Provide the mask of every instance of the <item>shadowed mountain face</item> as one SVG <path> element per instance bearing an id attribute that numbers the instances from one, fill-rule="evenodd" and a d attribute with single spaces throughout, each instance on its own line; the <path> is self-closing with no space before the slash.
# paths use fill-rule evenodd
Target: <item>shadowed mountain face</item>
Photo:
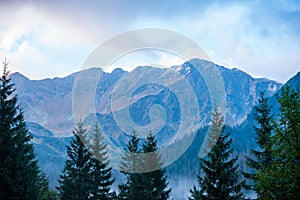
<path id="1" fill-rule="evenodd" d="M 35 123 L 49 130 L 56 136 L 70 136 L 74 127 L 74 122 L 72 108 L 72 95 L 74 82 L 78 73 L 75 73 L 63 78 L 59 78 L 39 80 L 30 80 L 19 73 L 11 74 L 14 83 L 16 84 L 17 92 L 20 103 L 24 112 L 26 121 Z M 266 91 L 267 96 L 272 96 L 281 86 L 281 84 L 267 79 L 256 79 L 237 69 L 228 69 L 217 65 L 217 67 L 223 79 L 225 88 L 227 104 L 226 111 L 226 124 L 235 125 L 242 123 L 250 112 L 257 99 L 259 91 Z M 136 124 L 143 125 L 149 123 L 149 116 L 148 112 L 151 105 L 158 104 L 162 106 L 166 109 L 167 114 L 174 117 L 170 119 L 176 124 L 176 117 L 180 111 L 180 106 L 175 94 L 170 91 L 162 89 L 160 94 L 148 95 L 151 97 L 145 98 L 141 98 L 137 101 L 132 101 L 131 112 L 131 116 Z M 201 125 L 205 125 L 209 121 L 211 105 L 208 88 L 202 76 L 193 67 L 190 63 L 184 63 L 183 65 L 175 66 L 171 68 L 177 70 L 192 87 L 197 97 L 200 109 L 200 119 Z M 105 115 L 109 115 L 111 99 L 111 95 L 114 87 L 122 77 L 129 73 L 117 68 L 111 73 L 102 73 L 101 69 L 92 68 L 87 71 L 93 77 L 99 70 L 102 75 L 98 83 L 96 93 L 96 112 L 101 114 L 104 119 Z M 152 90 L 158 90 L 154 87 L 161 87 L 154 84 L 137 88 L 135 94 L 136 95 L 144 93 L 148 94 Z M 139 67 L 134 70 L 138 72 L 137 74 L 142 77 L 144 72 L 151 67 Z M 163 74 L 169 69 L 156 69 L 157 73 Z M 128 87 L 132 88 L 136 87 L 134 81 Z M 133 81 L 140 77 L 132 77 Z M 202 60 L 198 60 L 198 62 L 207 62 Z"/>

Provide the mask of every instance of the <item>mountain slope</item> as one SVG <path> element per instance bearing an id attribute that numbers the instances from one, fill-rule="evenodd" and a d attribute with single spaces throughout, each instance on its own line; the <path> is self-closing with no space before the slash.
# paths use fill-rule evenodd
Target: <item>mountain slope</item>
<path id="1" fill-rule="evenodd" d="M 11 76 L 16 85 L 19 100 L 23 109 L 26 121 L 37 123 L 50 131 L 57 136 L 69 136 L 74 128 L 74 122 L 72 110 L 72 94 L 74 82 L 78 72 L 63 78 L 59 78 L 39 80 L 30 80 L 17 72 Z M 263 90 L 267 91 L 267 96 L 273 95 L 281 86 L 281 84 L 267 79 L 256 79 L 241 71 L 236 69 L 229 69 L 219 66 L 217 66 L 223 79 L 227 96 L 227 114 L 226 123 L 232 125 L 240 124 L 245 120 L 248 113 L 250 113 L 252 107 L 255 103 L 259 92 Z M 209 92 L 203 78 L 197 74 L 197 71 L 192 69 L 191 64 L 187 62 L 182 65 L 173 67 L 185 76 L 194 89 L 198 97 L 199 105 L 201 105 L 201 112 L 204 116 L 210 110 L 209 103 Z M 97 107 L 97 112 L 101 113 L 106 110 L 109 110 L 109 106 L 111 93 L 115 85 L 121 77 L 128 73 L 120 69 L 115 69 L 111 74 L 104 73 L 98 83 L 96 94 L 96 101 L 101 101 L 101 107 Z M 87 71 L 92 77 L 96 71 L 101 71 L 103 70 L 94 68 Z M 142 67 L 134 69 L 141 71 L 140 76 L 148 67 Z M 167 69 L 158 69 L 163 74 Z M 206 116 L 206 123 L 210 116 Z M 207 62 L 205 61 L 199 60 L 199 62 Z M 159 97 L 163 99 L 168 97 Z M 149 103 L 149 100 L 143 103 Z M 145 107 L 146 105 L 141 105 Z"/>
<path id="2" fill-rule="evenodd" d="M 200 175 L 200 170 L 198 154 L 204 138 L 207 131 L 207 127 L 203 128 L 199 129 L 191 145 L 182 156 L 171 165 L 167 167 L 168 177 L 170 177 L 170 183 L 172 187 L 177 188 L 175 191 L 177 195 L 172 197 L 180 197 L 184 200 L 189 195 L 189 191 L 192 186 L 197 183 L 197 179 L 196 175 Z M 233 127 L 227 126 L 225 132 L 230 132 L 233 140 L 232 146 L 234 149 L 235 153 L 239 155 L 239 161 L 238 161 L 240 168 L 244 171 L 248 168 L 245 163 L 245 156 L 251 156 L 250 151 L 252 149 L 258 148 L 255 139 L 255 132 L 253 128 L 254 123 L 254 111 L 252 110 L 248 115 L 245 121 L 240 124 Z M 290 79 L 284 86 L 289 86 L 294 89 L 300 91 L 300 71 L 295 76 Z M 272 107 L 272 112 L 277 118 L 279 111 L 279 106 L 277 102 L 276 95 L 279 91 L 271 96 L 269 102 Z"/>
<path id="3" fill-rule="evenodd" d="M 12 79 L 16 86 L 19 101 L 23 109 L 29 130 L 33 133 L 36 150 L 40 165 L 50 178 L 51 186 L 57 184 L 56 180 L 63 166 L 66 153 L 65 146 L 69 141 L 74 129 L 74 122 L 72 110 L 72 95 L 74 82 L 79 73 L 75 73 L 63 78 L 59 78 L 39 80 L 30 80 L 19 73 L 11 74 Z M 130 101 L 130 111 L 132 119 L 136 124 L 143 126 L 151 124 L 149 114 L 153 105 L 159 105 L 163 107 L 167 113 L 166 118 L 166 128 L 157 136 L 161 146 L 165 143 L 167 139 L 172 138 L 174 130 L 178 127 L 181 119 L 179 103 L 178 99 L 175 93 L 168 89 L 156 84 L 149 84 L 145 86 L 137 86 L 135 81 L 144 76 L 147 70 L 153 70 L 162 76 L 167 73 L 168 69 L 161 69 L 148 66 L 136 68 L 133 72 L 127 72 L 120 69 L 116 69 L 111 73 L 105 73 L 101 69 L 93 68 L 86 71 L 88 75 L 92 76 L 98 73 L 103 73 L 101 78 L 97 84 L 96 95 L 96 110 L 98 119 L 101 123 L 106 124 L 103 128 L 108 130 L 111 138 L 115 139 L 116 144 L 122 145 L 126 144 L 128 137 L 125 133 L 119 131 L 115 124 L 113 116 L 110 112 L 110 108 L 111 96 L 115 86 L 122 77 L 131 73 L 138 74 L 132 77 L 133 83 L 126 87 L 136 89 L 132 97 L 142 96 L 142 98 L 138 98 Z M 247 133 L 249 126 L 244 124 L 249 124 L 247 117 L 251 112 L 253 106 L 256 102 L 260 91 L 266 91 L 266 96 L 273 96 L 283 84 L 267 79 L 256 79 L 237 69 L 228 69 L 221 66 L 217 66 L 224 83 L 226 94 L 227 105 L 226 110 L 226 123 L 232 126 L 244 126 L 244 133 L 235 135 L 238 142 L 242 137 L 242 141 L 237 144 L 248 148 L 248 146 L 244 145 L 251 135 Z M 208 88 L 203 78 L 191 64 L 189 61 L 184 64 L 172 67 L 182 75 L 192 87 L 196 95 L 200 108 L 200 125 L 204 127 L 209 123 L 211 106 Z M 201 64 L 207 64 L 207 61 L 199 60 L 195 60 Z M 170 169 L 169 176 L 174 175 L 175 169 Z M 293 85 L 300 82 L 292 81 Z M 199 138 L 195 143 L 202 142 Z M 148 94 L 143 98 L 142 94 Z M 191 174 L 196 171 L 191 170 Z M 196 146 L 202 146 L 197 143 Z M 196 167 L 192 165 L 190 167 Z"/>

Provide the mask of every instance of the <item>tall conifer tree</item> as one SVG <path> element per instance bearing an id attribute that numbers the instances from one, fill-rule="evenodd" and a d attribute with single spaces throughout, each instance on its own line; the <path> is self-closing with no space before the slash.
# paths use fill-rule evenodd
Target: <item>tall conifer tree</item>
<path id="1" fill-rule="evenodd" d="M 268 102 L 268 98 L 265 97 L 263 92 L 260 93 L 260 98 L 258 101 L 258 105 L 254 106 L 255 116 L 255 120 L 257 124 L 254 128 L 256 135 L 255 139 L 256 139 L 259 149 L 255 150 L 256 149 L 251 150 L 253 157 L 247 157 L 247 165 L 255 171 L 252 173 L 244 173 L 245 177 L 253 181 L 254 187 L 251 188 L 257 192 L 258 197 L 265 195 L 261 194 L 255 189 L 257 180 L 257 171 L 262 170 L 264 171 L 271 163 L 272 160 L 271 151 L 272 144 L 271 139 L 273 127 L 273 116 L 271 113 L 271 107 Z"/>
<path id="2" fill-rule="evenodd" d="M 260 194 L 265 194 L 259 198 L 262 199 L 300 199 L 300 123 L 300 95 L 299 91 L 296 91 L 288 86 L 282 88 L 277 98 L 280 105 L 280 111 L 279 120 L 277 123 L 275 130 L 275 134 L 272 139 L 272 163 L 264 170 L 259 170 L 257 177 L 257 189 Z"/>
<path id="3" fill-rule="evenodd" d="M 107 149 L 107 144 L 104 144 L 104 136 L 102 135 L 98 124 L 96 123 L 91 135 L 92 135 L 91 140 L 88 144 L 89 150 L 92 155 L 91 157 L 90 164 L 90 192 L 91 199 L 95 199 L 108 200 L 114 198 L 114 194 L 111 190 L 111 187 L 114 181 L 112 178 L 112 169 L 109 165 L 109 161 Z"/>
<path id="4" fill-rule="evenodd" d="M 146 168 L 151 169 L 156 169 L 153 171 L 147 172 L 142 174 L 143 176 L 144 183 L 145 187 L 145 199 L 150 200 L 164 200 L 168 199 L 170 195 L 171 189 L 168 188 L 168 183 L 167 178 L 165 174 L 165 169 L 162 169 L 163 162 L 160 155 L 157 151 L 158 150 L 157 143 L 154 136 L 150 131 L 144 144 L 143 145 L 143 152 L 145 156 L 144 160 L 143 158 L 143 163 L 145 170 Z"/>
<path id="5" fill-rule="evenodd" d="M 244 197 L 242 192 L 243 182 L 239 181 L 240 175 L 238 169 L 238 165 L 235 164 L 238 158 L 237 156 L 232 158 L 233 149 L 229 148 L 232 142 L 232 139 L 228 139 L 229 133 L 225 134 L 223 133 L 225 128 L 223 124 L 224 120 L 223 116 L 216 109 L 212 114 L 211 126 L 212 126 L 211 132 L 208 134 L 210 135 L 209 146 L 213 145 L 213 144 L 216 139 L 216 142 L 212 149 L 208 154 L 207 158 L 200 158 L 200 166 L 203 173 L 204 171 L 204 176 L 198 176 L 199 184 L 200 189 L 197 189 L 194 185 L 194 187 L 191 191 L 191 195 L 190 199 L 197 200 L 209 199 L 226 200 L 234 200 L 243 199 Z M 221 136 L 218 138 L 219 134 Z"/>
<path id="6" fill-rule="evenodd" d="M 168 184 L 164 169 L 161 169 L 163 163 L 160 156 L 157 152 L 157 142 L 154 137 L 150 132 L 146 139 L 145 143 L 142 146 L 142 150 L 139 149 L 139 140 L 134 132 L 132 137 L 128 144 L 128 153 L 124 156 L 123 161 L 121 164 L 121 168 L 125 173 L 127 179 L 125 184 L 119 185 L 120 190 L 119 199 L 151 200 L 164 200 L 168 199 L 170 195 L 171 189 L 168 188 Z M 157 169 L 149 172 L 140 173 L 143 171 L 147 171 L 153 169 Z"/>
<path id="7" fill-rule="evenodd" d="M 85 145 L 82 143 L 81 138 L 86 141 L 86 129 L 84 129 L 81 121 L 77 125 L 76 129 L 73 133 L 74 137 L 71 141 L 69 146 L 67 146 L 67 151 L 68 157 L 65 162 L 65 166 L 59 180 L 59 185 L 58 189 L 62 200 L 79 199 L 88 199 L 90 196 L 90 179 L 89 175 L 90 171 L 90 155 Z"/>
<path id="8" fill-rule="evenodd" d="M 3 63 L 4 67 L 2 75 L 0 78 L 0 199 L 28 199 L 32 200 L 41 198 L 42 194 L 48 189 L 48 183 L 43 173 L 39 169 L 35 157 L 33 144 L 31 142 L 32 136 L 27 129 L 22 111 L 20 107 L 17 103 L 17 97 L 15 94 L 14 84 L 11 83 L 11 78 L 9 77 L 8 64 L 5 59 Z"/>
<path id="9" fill-rule="evenodd" d="M 141 152 L 139 148 L 139 141 L 140 141 L 135 132 L 133 130 L 133 133 L 127 147 L 125 155 L 123 155 L 123 159 L 120 166 L 121 171 L 125 174 L 126 178 L 126 182 L 122 184 L 119 185 L 119 194 L 118 198 L 121 199 L 133 199 L 140 200 L 144 199 L 144 185 L 143 176 L 139 172 L 141 169 L 142 158 L 141 157 Z"/>

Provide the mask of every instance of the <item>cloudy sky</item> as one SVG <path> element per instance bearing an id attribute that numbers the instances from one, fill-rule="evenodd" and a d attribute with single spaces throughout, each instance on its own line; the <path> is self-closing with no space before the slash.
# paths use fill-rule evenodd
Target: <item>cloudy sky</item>
<path id="1" fill-rule="evenodd" d="M 300 4 L 295 1 L 276 0 L 272 1 L 186 1 L 167 1 L 155 0 L 149 1 L 127 0 L 95 1 L 4 1 L 0 0 L 0 58 L 8 57 L 11 71 L 18 71 L 30 78 L 37 79 L 56 76 L 61 77 L 79 70 L 84 61 L 93 50 L 104 42 L 121 33 L 140 28 L 159 28 L 171 30 L 185 35 L 198 43 L 215 63 L 231 68 L 238 68 L 255 77 L 265 77 L 282 82 L 286 81 L 300 70 Z M 180 64 L 180 60 L 159 53 L 151 54 L 139 52 L 138 56 L 130 56 L 126 59 L 122 59 L 117 64 L 125 66 L 143 64 L 148 62 L 166 65 Z"/>

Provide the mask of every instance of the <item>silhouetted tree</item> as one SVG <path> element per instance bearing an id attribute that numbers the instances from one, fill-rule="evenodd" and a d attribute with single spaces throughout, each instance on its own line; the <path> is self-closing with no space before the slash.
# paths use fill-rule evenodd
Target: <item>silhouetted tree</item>
<path id="1" fill-rule="evenodd" d="M 135 132 L 134 132 L 127 146 L 127 153 L 123 156 L 123 160 L 121 163 L 121 169 L 126 176 L 126 183 L 119 185 L 120 192 L 119 195 L 119 199 L 151 200 L 164 200 L 168 199 L 170 195 L 171 189 L 168 188 L 168 184 L 164 169 L 161 169 L 163 163 L 159 154 L 157 151 L 157 142 L 154 137 L 150 131 L 145 142 L 142 146 L 142 152 L 139 148 L 139 140 Z M 154 169 L 154 171 L 150 170 Z"/>
<path id="2" fill-rule="evenodd" d="M 96 123 L 94 128 L 92 132 L 92 136 L 91 141 L 88 142 L 89 151 L 92 154 L 90 162 L 90 199 L 97 199 L 106 200 L 113 199 L 115 195 L 111 190 L 111 187 L 114 181 L 112 178 L 112 171 L 111 173 L 112 168 L 108 166 L 109 164 L 109 160 L 107 152 L 107 144 L 104 144 L 104 136 L 102 135 L 98 124 Z"/>
<path id="3" fill-rule="evenodd" d="M 120 168 L 123 173 L 125 174 L 126 178 L 126 182 L 122 184 L 119 185 L 119 194 L 118 198 L 121 199 L 133 199 L 140 200 L 144 199 L 144 194 L 143 192 L 145 187 L 143 177 L 140 172 L 142 160 L 141 155 L 142 157 L 141 152 L 139 148 L 139 139 L 134 131 L 133 132 L 131 138 L 127 146 L 126 152 L 123 156 L 123 160 L 121 162 Z"/>
<path id="4" fill-rule="evenodd" d="M 143 163 L 144 169 L 149 169 L 146 171 L 150 170 L 150 171 L 142 174 L 144 182 L 145 188 L 145 198 L 143 199 L 154 200 L 164 200 L 168 199 L 170 195 L 171 189 L 168 188 L 168 183 L 167 178 L 165 174 L 165 169 L 162 169 L 163 162 L 160 155 L 157 150 L 157 142 L 151 131 L 150 131 L 144 144 L 143 145 L 143 150 L 144 156 Z M 155 171 L 151 171 L 153 169 Z"/>
<path id="5" fill-rule="evenodd" d="M 271 113 L 271 107 L 268 102 L 268 98 L 265 97 L 263 92 L 260 93 L 260 98 L 258 101 L 258 105 L 254 106 L 255 116 L 255 120 L 257 124 L 254 128 L 256 135 L 255 139 L 259 147 L 258 151 L 254 149 L 250 151 L 252 152 L 253 158 L 249 157 L 245 157 L 247 158 L 246 164 L 255 171 L 252 173 L 244 173 L 244 176 L 252 181 L 253 187 L 249 187 L 257 192 L 258 198 L 261 196 L 264 196 L 265 193 L 260 194 L 258 190 L 255 189 L 257 180 L 256 174 L 260 170 L 264 171 L 271 163 L 272 159 L 271 152 L 272 143 L 271 141 L 272 131 L 274 128 L 273 120 L 273 116 Z"/>
<path id="6" fill-rule="evenodd" d="M 212 114 L 211 126 L 212 126 L 209 139 L 209 146 L 213 148 L 208 154 L 206 158 L 200 158 L 200 166 L 204 173 L 204 177 L 198 176 L 199 184 L 200 189 L 197 189 L 194 185 L 194 187 L 191 191 L 191 196 L 189 199 L 199 200 L 208 199 L 228 200 L 243 199 L 244 197 L 242 191 L 244 181 L 239 181 L 240 175 L 238 169 L 238 165 L 235 164 L 238 158 L 237 156 L 232 158 L 233 149 L 229 149 L 233 139 L 228 139 L 229 133 L 225 134 L 223 133 L 225 128 L 223 124 L 224 120 L 223 116 L 216 109 Z M 216 144 L 213 146 L 214 142 Z"/>
<path id="7" fill-rule="evenodd" d="M 89 175 L 90 171 L 90 155 L 85 145 L 82 143 L 81 138 L 86 141 L 86 129 L 84 129 L 81 121 L 77 125 L 76 129 L 73 133 L 75 137 L 71 140 L 70 145 L 67 146 L 67 151 L 68 157 L 65 164 L 62 175 L 60 176 L 59 183 L 59 187 L 56 188 L 59 190 L 61 199 L 65 200 L 76 199 L 88 199 L 90 196 L 90 179 Z"/>
<path id="8" fill-rule="evenodd" d="M 11 83 L 11 78 L 9 77 L 8 64 L 5 59 L 3 63 L 4 66 L 2 75 L 0 78 L 0 199 L 39 199 L 48 188 L 48 182 L 44 174 L 39 169 L 35 157 L 33 144 L 31 142 L 32 136 L 27 128 L 21 108 L 17 103 L 17 97 L 15 94 L 14 84 Z"/>

